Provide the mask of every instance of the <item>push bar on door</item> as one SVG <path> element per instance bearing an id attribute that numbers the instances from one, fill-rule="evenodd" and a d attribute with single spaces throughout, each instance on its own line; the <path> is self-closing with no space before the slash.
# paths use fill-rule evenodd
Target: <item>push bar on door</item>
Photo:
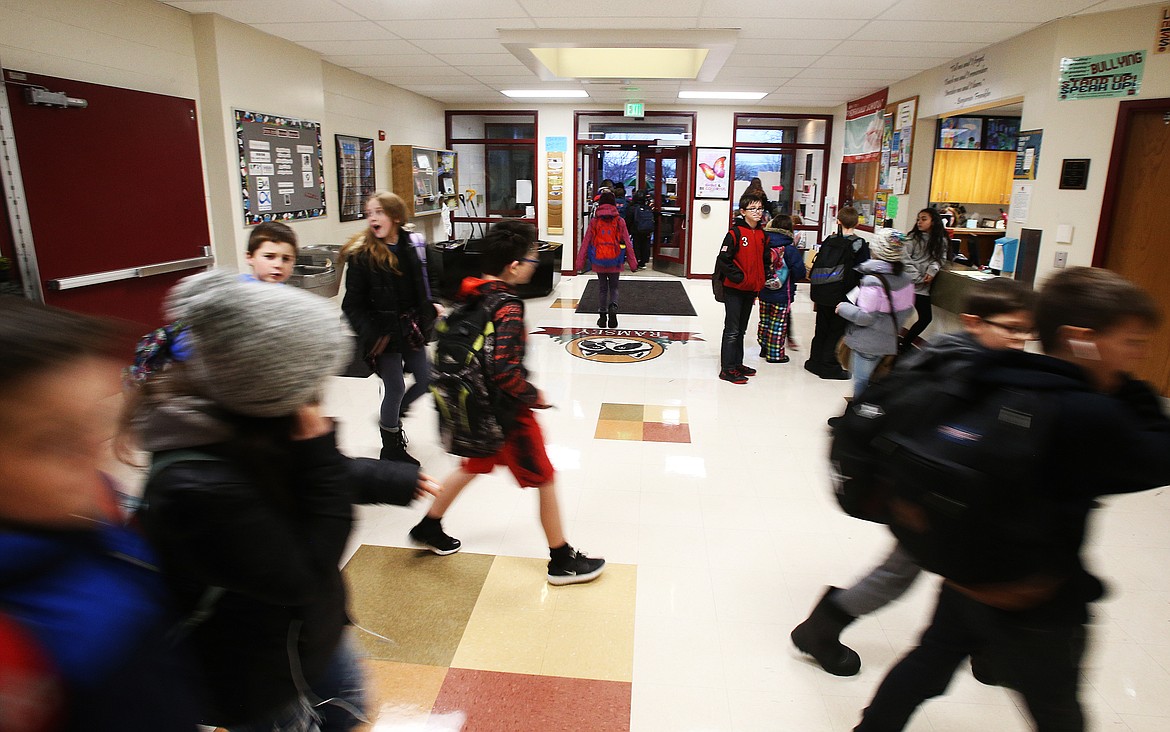
<path id="1" fill-rule="evenodd" d="M 89 286 L 121 280 L 152 276 L 177 271 L 208 266 L 214 263 L 214 256 L 202 256 L 193 258 L 178 260 L 123 269 L 54 279 L 46 282 L 48 289 L 58 291 Z"/>

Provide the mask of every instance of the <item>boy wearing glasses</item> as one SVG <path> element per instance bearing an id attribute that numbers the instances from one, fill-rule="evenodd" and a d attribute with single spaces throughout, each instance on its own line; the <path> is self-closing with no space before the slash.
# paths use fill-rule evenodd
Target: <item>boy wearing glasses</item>
<path id="1" fill-rule="evenodd" d="M 957 377 L 962 377 L 963 368 L 982 352 L 1011 349 L 1022 350 L 1033 333 L 1033 313 L 1035 295 L 1026 284 L 1008 278 L 997 278 L 974 285 L 961 315 L 962 331 L 942 336 L 924 350 L 906 358 L 899 369 L 937 372 L 943 369 Z M 861 666 L 860 655 L 839 641 L 841 631 L 859 617 L 872 613 L 899 598 L 908 590 L 921 571 L 910 555 L 897 544 L 885 560 L 848 589 L 829 588 L 809 617 L 792 631 L 791 638 L 798 649 L 813 658 L 825 671 L 838 676 L 850 676 L 858 673 Z"/>
<path id="2" fill-rule="evenodd" d="M 718 276 L 723 277 L 725 318 L 721 349 L 719 378 L 734 384 L 742 385 L 747 383 L 747 379 L 757 373 L 756 369 L 744 366 L 744 336 L 757 293 L 763 288 L 766 278 L 766 238 L 761 226 L 766 199 L 763 192 L 749 189 L 741 197 L 739 204 L 740 212 L 724 239 L 717 258 Z"/>
<path id="3" fill-rule="evenodd" d="M 438 495 L 423 519 L 409 533 L 414 544 L 443 556 L 458 552 L 462 543 L 444 532 L 440 523 L 448 508 L 476 475 L 489 473 L 498 465 L 507 466 L 521 487 L 536 487 L 539 492 L 539 516 L 550 550 L 547 579 L 554 586 L 592 582 L 604 571 L 605 559 L 590 557 L 575 549 L 565 540 L 555 483 L 555 471 L 547 455 L 543 435 L 532 410 L 549 408 L 543 392 L 528 380 L 528 372 L 523 363 L 525 352 L 524 304 L 520 299 L 509 299 L 493 313 L 494 343 L 484 349 L 489 358 L 484 370 L 487 382 L 493 385 L 500 398 L 500 421 L 504 426 L 504 445 L 497 453 L 483 457 L 463 458 L 458 469 L 443 480 Z M 465 277 L 458 298 L 470 302 L 497 292 L 513 292 L 515 286 L 529 282 L 538 263 L 535 227 L 525 222 L 506 221 L 493 225 L 482 243 L 483 278 Z"/>

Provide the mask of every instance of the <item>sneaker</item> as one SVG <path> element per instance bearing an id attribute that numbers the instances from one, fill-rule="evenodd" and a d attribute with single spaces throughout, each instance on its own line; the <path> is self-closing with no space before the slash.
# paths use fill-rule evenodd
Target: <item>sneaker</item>
<path id="1" fill-rule="evenodd" d="M 606 563 L 604 559 L 598 558 L 591 558 L 574 548 L 567 559 L 561 562 L 550 560 L 548 566 L 547 580 L 550 584 L 558 586 L 590 582 L 598 577 L 603 571 Z"/>
<path id="2" fill-rule="evenodd" d="M 741 364 L 733 368 L 739 372 L 742 376 L 750 377 L 755 375 L 759 372 L 755 369 Z"/>
<path id="3" fill-rule="evenodd" d="M 434 528 L 427 528 L 424 520 L 410 530 L 409 535 L 413 543 L 420 548 L 429 550 L 438 555 L 445 556 L 458 552 L 461 547 L 461 542 L 445 533 L 438 522 L 434 522 Z"/>
<path id="4" fill-rule="evenodd" d="M 769 363 L 788 363 L 790 360 L 790 356 L 784 355 L 778 358 L 774 359 L 765 359 Z"/>
<path id="5" fill-rule="evenodd" d="M 719 374 L 719 379 L 735 384 L 747 384 L 748 382 L 747 378 L 734 369 L 724 369 Z"/>

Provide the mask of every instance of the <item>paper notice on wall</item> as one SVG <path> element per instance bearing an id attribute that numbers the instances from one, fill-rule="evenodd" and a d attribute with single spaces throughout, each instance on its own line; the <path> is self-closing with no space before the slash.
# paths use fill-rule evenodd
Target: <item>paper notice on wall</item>
<path id="1" fill-rule="evenodd" d="M 891 169 L 891 187 L 893 195 L 904 195 L 906 192 L 906 168 L 901 166 Z"/>
<path id="2" fill-rule="evenodd" d="M 249 140 L 248 145 L 249 149 L 258 150 L 270 150 L 271 146 L 271 143 L 267 141 L 255 140 Z"/>
<path id="3" fill-rule="evenodd" d="M 248 163 L 248 170 L 250 176 L 270 176 L 275 175 L 275 166 L 268 164 Z"/>
<path id="4" fill-rule="evenodd" d="M 1017 181 L 1013 183 L 1010 207 L 1010 217 L 1012 222 L 1017 223 L 1026 223 L 1034 183 Z"/>
<path id="5" fill-rule="evenodd" d="M 249 151 L 249 161 L 256 163 L 267 163 L 271 162 L 271 153 L 264 151 Z"/>
<path id="6" fill-rule="evenodd" d="M 516 204 L 521 205 L 531 204 L 532 200 L 532 180 L 518 179 L 516 182 Z"/>
<path id="7" fill-rule="evenodd" d="M 297 145 L 296 149 L 298 153 L 304 153 L 311 154 L 315 152 L 314 146 L 308 145 Z"/>

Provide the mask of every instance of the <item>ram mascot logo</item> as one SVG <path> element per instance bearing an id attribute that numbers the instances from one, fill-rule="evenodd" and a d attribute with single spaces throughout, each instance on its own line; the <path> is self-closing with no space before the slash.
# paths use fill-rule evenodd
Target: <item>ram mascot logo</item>
<path id="1" fill-rule="evenodd" d="M 635 363 L 655 359 L 665 352 L 663 345 L 648 338 L 632 335 L 615 336 L 603 335 L 588 335 L 583 337 L 576 338 L 569 342 L 567 349 L 571 355 L 587 360 L 609 363 Z"/>

